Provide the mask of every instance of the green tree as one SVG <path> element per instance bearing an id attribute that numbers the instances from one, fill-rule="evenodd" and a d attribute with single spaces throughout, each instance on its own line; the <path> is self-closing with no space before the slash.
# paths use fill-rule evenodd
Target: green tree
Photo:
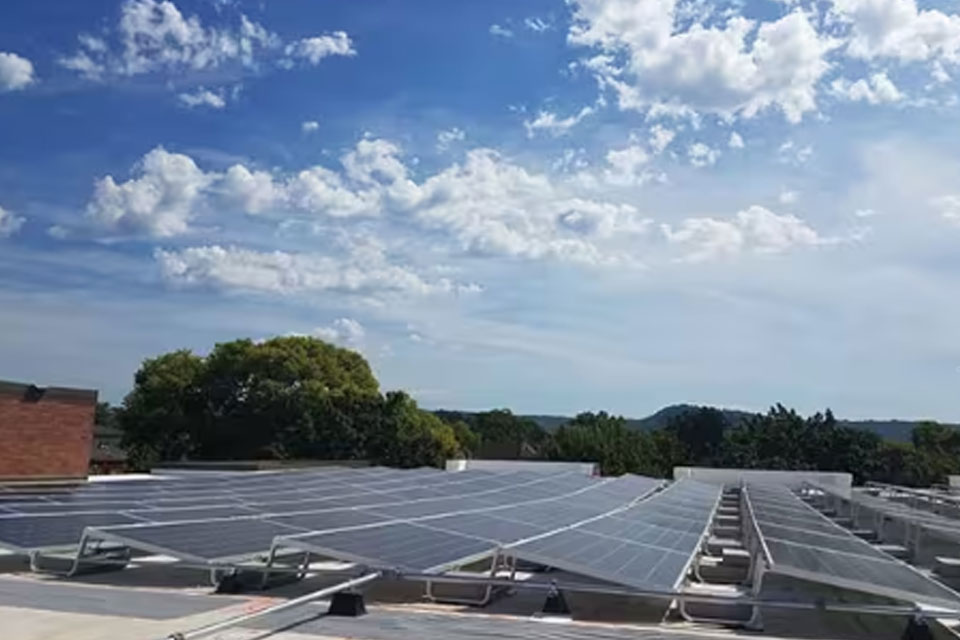
<path id="1" fill-rule="evenodd" d="M 394 391 L 386 394 L 382 419 L 379 425 L 379 434 L 371 440 L 371 457 L 378 463 L 390 466 L 401 467 L 435 466 L 442 467 L 447 459 L 458 457 L 461 452 L 453 427 L 432 413 L 419 409 L 415 401 L 404 392 Z"/>
<path id="2" fill-rule="evenodd" d="M 683 457 L 689 464 L 703 466 L 713 466 L 720 457 L 725 432 L 729 426 L 728 422 L 722 411 L 711 407 L 698 407 L 683 412 L 670 418 L 664 430 L 674 435 L 684 449 Z"/>
<path id="3" fill-rule="evenodd" d="M 514 415 L 509 409 L 499 409 L 475 414 L 470 428 L 478 435 L 480 441 L 476 457 L 513 459 L 542 457 L 550 440 L 550 436 L 535 421 Z"/>
<path id="4" fill-rule="evenodd" d="M 125 399 L 119 417 L 119 425 L 123 430 L 122 446 L 127 450 L 131 464 L 137 467 L 148 466 L 160 460 L 179 460 L 190 456 L 196 451 L 197 443 L 196 434 L 202 423 L 198 418 L 202 415 L 203 406 L 200 380 L 204 367 L 203 359 L 186 350 L 179 350 L 145 361 L 135 375 L 134 388 Z"/>
<path id="5" fill-rule="evenodd" d="M 312 456 L 338 459 L 361 457 L 365 451 L 365 441 L 371 426 L 371 411 L 380 410 L 378 385 L 366 361 L 358 354 L 309 337 L 283 337 L 256 343 L 248 339 L 217 344 L 205 359 L 183 349 L 145 361 L 135 377 L 135 386 L 125 399 L 120 426 L 124 429 L 124 442 L 136 464 L 146 466 L 160 460 L 175 460 L 189 457 L 205 459 L 241 459 Z"/>
<path id="6" fill-rule="evenodd" d="M 612 416 L 602 411 L 597 413 L 582 413 L 558 428 L 553 435 L 552 458 L 562 460 L 598 462 L 604 475 L 618 475 L 629 472 L 637 472 L 642 466 L 642 444 L 637 433 L 627 428 L 625 418 L 618 416 Z"/>

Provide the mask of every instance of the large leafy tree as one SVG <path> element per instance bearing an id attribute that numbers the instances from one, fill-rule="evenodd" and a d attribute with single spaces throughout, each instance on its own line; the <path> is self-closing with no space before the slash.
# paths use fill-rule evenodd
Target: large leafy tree
<path id="1" fill-rule="evenodd" d="M 697 407 L 680 413 L 668 420 L 665 430 L 674 436 L 682 448 L 683 458 L 691 464 L 703 466 L 712 466 L 720 457 L 725 432 L 730 426 L 722 411 L 711 407 Z"/>
<path id="2" fill-rule="evenodd" d="M 350 459 L 370 457 L 401 466 L 439 464 L 461 450 L 453 428 L 420 408 L 405 394 L 380 395 L 377 381 L 361 355 L 309 337 L 283 337 L 260 342 L 238 340 L 219 344 L 204 358 L 183 349 L 145 361 L 136 375 L 134 389 L 126 396 L 120 418 L 125 443 L 135 463 L 143 467 L 161 460 L 299 458 Z"/>

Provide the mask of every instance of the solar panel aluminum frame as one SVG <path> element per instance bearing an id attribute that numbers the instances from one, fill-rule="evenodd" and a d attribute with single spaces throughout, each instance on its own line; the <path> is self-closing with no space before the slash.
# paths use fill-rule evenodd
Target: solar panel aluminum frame
<path id="1" fill-rule="evenodd" d="M 912 602 L 923 610 L 935 611 L 942 608 L 955 613 L 960 607 L 960 592 L 955 601 L 929 596 L 918 598 L 918 594 L 909 591 L 894 589 L 869 583 L 811 571 L 775 562 L 765 540 L 760 526 L 756 519 L 750 500 L 748 487 L 742 487 L 742 500 L 746 501 L 748 514 L 751 520 L 753 532 L 758 539 L 762 562 L 755 562 L 753 584 L 754 595 L 759 594 L 763 579 L 763 575 L 767 572 L 853 591 L 886 597 L 898 601 Z M 888 556 L 888 561 L 928 579 L 914 567 L 892 556 Z M 813 507 L 798 498 L 798 503 L 803 505 L 825 521 L 830 521 Z M 840 530 L 849 535 L 848 531 L 836 523 L 832 523 Z M 945 591 L 953 591 L 942 584 Z"/>

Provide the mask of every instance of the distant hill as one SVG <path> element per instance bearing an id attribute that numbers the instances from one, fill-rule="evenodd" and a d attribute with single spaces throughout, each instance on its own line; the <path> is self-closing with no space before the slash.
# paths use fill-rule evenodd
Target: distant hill
<path id="1" fill-rule="evenodd" d="M 911 420 L 883 420 L 879 419 L 861 420 L 848 420 L 838 419 L 838 423 L 844 426 L 872 431 L 884 438 L 895 441 L 906 442 L 910 440 L 912 429 L 921 421 Z M 671 418 L 698 406 L 687 404 L 676 404 L 667 406 L 648 416 L 641 418 L 626 418 L 627 426 L 632 429 L 653 430 L 665 427 Z M 569 420 L 573 416 L 549 415 L 521 415 L 520 417 L 532 420 L 547 431 L 553 431 Z M 754 414 L 747 411 L 732 409 L 722 409 L 730 424 L 734 425 Z M 958 424 L 950 424 L 955 428 L 960 428 Z M 466 415 L 471 412 L 459 412 Z M 442 410 L 437 413 L 447 413 Z"/>

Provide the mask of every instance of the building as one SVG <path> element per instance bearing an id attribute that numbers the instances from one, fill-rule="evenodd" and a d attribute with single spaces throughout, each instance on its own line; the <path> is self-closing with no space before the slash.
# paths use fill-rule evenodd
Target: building
<path id="1" fill-rule="evenodd" d="M 97 394 L 95 390 L 55 387 L 38 387 L 32 384 L 0 381 L 0 480 L 73 479 L 86 477 L 90 461 Z"/>

